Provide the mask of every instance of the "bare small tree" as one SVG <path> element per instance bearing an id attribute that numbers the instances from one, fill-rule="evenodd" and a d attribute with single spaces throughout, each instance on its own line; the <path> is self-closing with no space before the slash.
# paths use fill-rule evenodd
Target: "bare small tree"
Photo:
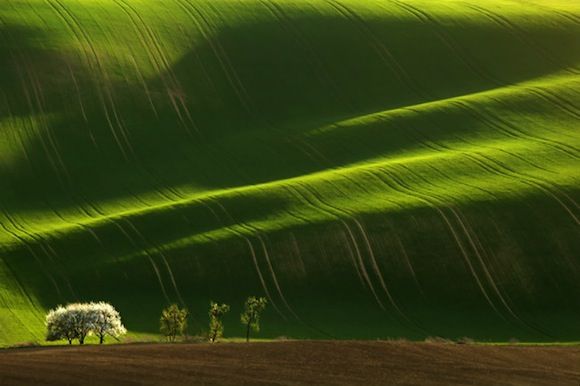
<path id="1" fill-rule="evenodd" d="M 257 332 L 260 330 L 260 315 L 262 311 L 266 308 L 267 303 L 267 299 L 263 297 L 258 298 L 253 296 L 246 299 L 244 311 L 241 315 L 241 321 L 246 327 L 246 342 L 249 342 L 250 336 L 250 330 L 252 329 Z"/>
<path id="2" fill-rule="evenodd" d="M 219 304 L 212 301 L 210 303 L 209 318 L 210 316 L 209 331 L 209 339 L 212 344 L 219 338 L 223 336 L 223 323 L 222 319 L 225 313 L 229 312 L 230 308 L 228 304 Z"/>
<path id="3" fill-rule="evenodd" d="M 175 342 L 177 335 L 183 335 L 186 329 L 187 325 L 187 321 L 188 311 L 185 309 L 180 309 L 176 304 L 172 304 L 172 305 L 164 309 L 162 312 L 160 320 L 160 332 L 165 335 L 165 336 L 169 342 Z"/>

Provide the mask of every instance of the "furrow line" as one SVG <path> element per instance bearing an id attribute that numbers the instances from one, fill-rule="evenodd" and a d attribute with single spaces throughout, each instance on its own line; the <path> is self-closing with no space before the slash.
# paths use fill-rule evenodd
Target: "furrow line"
<path id="1" fill-rule="evenodd" d="M 177 78 L 171 68 L 171 65 L 159 43 L 154 33 L 135 8 L 128 2 L 124 0 L 114 0 L 117 5 L 128 15 L 151 61 L 155 66 L 160 77 L 167 91 L 167 95 L 170 100 L 178 118 L 191 140 L 195 137 L 189 128 L 189 126 L 183 116 L 181 111 L 182 109 L 199 137 L 201 133 L 197 125 L 193 120 L 188 108 L 180 91 L 182 88 Z M 178 106 L 176 99 L 180 102 Z"/>
<path id="2" fill-rule="evenodd" d="M 118 221 L 114 220 L 111 220 L 111 223 L 117 227 L 121 233 L 129 242 L 134 248 L 135 252 L 141 251 L 146 255 L 148 260 L 150 263 L 157 278 L 163 295 L 167 303 L 167 304 L 171 304 L 171 301 L 166 290 L 160 271 L 152 256 L 146 248 L 140 248 L 135 241 Z M 125 219 L 121 221 L 126 221 Z"/>
<path id="3" fill-rule="evenodd" d="M 425 333 L 425 331 L 418 323 L 407 316 L 402 310 L 394 298 L 385 281 L 383 273 L 381 271 L 375 256 L 367 233 L 361 223 L 356 217 L 356 214 L 344 209 L 339 208 L 324 201 L 321 195 L 317 194 L 314 189 L 310 189 L 310 194 L 319 202 L 337 213 L 341 214 L 351 219 L 359 230 L 363 238 L 369 255 L 372 268 L 375 275 L 379 281 L 379 283 L 391 306 L 394 310 L 396 315 L 399 315 L 403 322 L 409 325 L 423 333 Z M 304 189 L 308 190 L 305 185 Z"/>
<path id="4" fill-rule="evenodd" d="M 554 338 L 541 329 L 520 318 L 510 305 L 509 296 L 501 290 L 495 281 L 490 271 L 486 262 L 490 260 L 489 256 L 484 248 L 477 235 L 459 209 L 450 208 L 452 212 L 457 219 L 468 239 L 478 258 L 486 276 L 500 300 L 513 318 L 520 322 L 522 326 L 532 332 L 539 333 L 544 336 L 553 339 Z"/>
<path id="5" fill-rule="evenodd" d="M 277 305 L 271 293 L 268 288 L 268 286 L 260 268 L 256 252 L 250 239 L 241 233 L 236 231 L 230 227 L 226 228 L 245 240 L 249 247 L 256 270 L 266 295 L 278 314 L 283 320 L 287 320 L 286 316 Z M 236 224 L 241 227 L 249 231 L 249 233 L 258 239 L 261 244 L 263 241 L 258 230 L 242 222 L 236 222 L 227 209 L 217 200 L 213 200 L 227 217 L 231 219 L 232 224 Z M 272 279 L 280 297 L 287 307 L 290 312 L 293 313 L 293 311 L 287 303 L 277 282 L 277 279 L 272 269 L 270 272 Z M 269 262 L 269 257 L 265 256 L 265 257 Z M 268 267 L 271 268 L 271 263 Z"/>
<path id="6" fill-rule="evenodd" d="M 47 272 L 49 279 L 54 285 L 58 295 L 63 299 L 63 294 L 60 289 L 54 276 L 49 271 L 44 269 L 44 264 L 38 255 L 34 251 L 33 246 L 37 246 L 50 261 L 50 267 L 64 283 L 68 283 L 68 287 L 71 288 L 70 283 L 63 273 L 64 272 L 54 259 L 55 254 L 51 256 L 50 249 L 45 246 L 49 241 L 40 236 L 37 236 L 27 231 L 25 227 L 9 214 L 4 207 L 2 210 L 6 218 L 15 230 L 24 235 L 30 240 L 35 241 L 34 245 L 25 238 L 20 236 L 16 236 L 16 232 L 11 233 L 21 240 L 40 266 L 43 271 Z"/>
<path id="7" fill-rule="evenodd" d="M 349 252 L 349 256 L 351 257 L 351 261 L 359 279 L 362 286 L 366 288 L 367 284 L 364 279 L 357 262 L 348 239 L 346 239 L 346 235 L 344 232 L 340 234 L 342 234 L 345 238 L 346 245 Z M 308 218 L 304 217 L 293 212 L 289 210 L 285 210 L 284 212 L 302 222 L 305 224 L 310 224 L 311 222 Z M 337 221 L 342 222 L 343 220 L 335 215 L 325 211 L 323 211 L 318 207 L 313 208 L 319 212 L 329 215 L 332 219 L 332 221 Z M 297 196 L 296 189 L 292 189 L 288 186 L 284 188 L 292 195 Z M 300 195 L 299 199 L 300 198 L 304 199 L 303 195 Z M 308 202 L 306 202 L 309 206 L 314 207 Z M 340 225 L 345 225 L 344 223 Z"/>
<path id="8" fill-rule="evenodd" d="M 110 130 L 124 158 L 128 160 L 127 150 L 124 146 L 129 146 L 129 150 L 132 154 L 132 150 L 129 143 L 123 145 L 118 133 L 113 124 L 107 103 L 110 103 L 113 110 L 116 110 L 110 90 L 109 80 L 103 65 L 100 60 L 96 50 L 89 37 L 73 15 L 64 6 L 59 0 L 45 0 L 60 17 L 68 28 L 73 34 L 83 49 L 84 56 L 88 67 L 99 75 L 103 77 L 104 83 L 104 93 L 98 80 L 93 78 L 93 82 L 98 95 Z M 126 134 L 121 133 L 125 139 Z M 92 55 L 94 63 L 90 58 Z"/>
<path id="9" fill-rule="evenodd" d="M 470 231 L 466 225 L 467 224 L 466 219 L 461 216 L 459 209 L 450 208 L 468 239 L 478 259 L 486 277 L 500 301 L 511 316 L 525 328 L 533 332 L 537 332 L 546 336 L 546 334 L 542 331 L 537 329 L 529 324 L 516 314 L 506 299 L 506 297 L 500 289 L 489 269 L 487 264 L 481 255 L 478 247 L 474 242 Z M 477 236 L 474 231 L 473 237 L 477 239 Z"/>
<path id="10" fill-rule="evenodd" d="M 421 285 L 419 281 L 416 273 L 410 258 L 402 241 L 401 238 L 395 230 L 391 233 L 394 234 L 397 240 L 398 245 L 404 258 L 404 261 L 407 266 L 415 284 L 421 296 L 425 299 L 425 294 Z"/>
<path id="11" fill-rule="evenodd" d="M 238 222 L 237 224 L 243 228 L 247 230 L 257 239 L 260 244 L 262 248 L 263 255 L 273 284 L 280 299 L 285 307 L 295 319 L 300 320 L 299 316 L 297 315 L 287 301 L 285 296 L 282 290 L 275 272 L 268 252 L 260 230 L 253 226 L 248 223 Z M 282 313 L 280 313 L 284 320 L 287 320 L 286 316 Z"/>
<path id="12" fill-rule="evenodd" d="M 344 99 L 336 83 L 330 75 L 330 71 L 325 66 L 323 61 L 312 46 L 309 41 L 295 24 L 282 6 L 272 0 L 260 0 L 261 3 L 270 10 L 273 15 L 278 19 L 285 28 L 294 38 L 298 42 L 305 52 L 311 67 L 315 69 L 318 76 L 317 79 L 322 86 L 329 85 L 335 99 L 350 112 L 354 112 L 355 108 L 349 100 Z"/>
<path id="13" fill-rule="evenodd" d="M 317 205 L 307 197 L 307 195 L 300 190 L 300 188 L 289 185 L 285 187 L 289 192 L 295 196 L 302 198 L 302 201 L 306 203 L 316 210 L 327 214 L 336 219 L 344 228 L 348 234 L 351 242 L 354 247 L 358 261 L 352 261 L 358 276 L 362 276 L 367 284 L 362 287 L 364 288 L 368 288 L 379 306 L 382 310 L 386 310 L 376 291 L 364 264 L 361 252 L 355 237 L 349 225 L 341 216 L 337 214 L 335 210 L 324 202 L 320 202 L 321 205 Z"/>
<path id="14" fill-rule="evenodd" d="M 112 95 L 110 91 L 110 87 L 105 87 L 107 97 L 111 104 L 113 116 L 117 126 L 120 130 L 123 137 L 130 151 L 132 159 L 137 167 L 146 175 L 150 177 L 152 181 L 155 181 L 155 190 L 168 200 L 172 201 L 176 198 L 173 198 L 164 191 L 167 190 L 173 194 L 178 199 L 183 198 L 171 188 L 163 188 L 164 184 L 159 183 L 159 178 L 154 175 L 138 158 L 131 145 L 128 136 L 127 131 L 124 127 L 121 117 L 118 115 Z M 95 60 L 99 71 L 106 80 L 107 85 L 109 82 L 108 77 L 89 39 L 80 26 L 77 21 L 76 24 L 83 35 L 87 43 L 90 47 L 95 56 Z M 108 111 L 105 111 L 107 120 L 112 128 L 113 123 L 109 114 Z M 131 19 L 134 22 L 130 14 L 120 4 L 116 3 Z M 138 30 L 137 26 L 133 24 L 135 29 Z M 75 20 L 72 15 L 71 13 L 71 18 Z M 137 197 L 137 196 L 133 194 L 131 195 Z"/>
<path id="15" fill-rule="evenodd" d="M 483 79 L 485 79 L 489 81 L 497 87 L 502 87 L 507 85 L 510 83 L 499 79 L 488 71 L 478 65 L 476 61 L 453 40 L 449 34 L 442 35 L 443 28 L 436 19 L 424 12 L 408 4 L 395 0 L 393 2 L 397 5 L 406 9 L 414 14 L 418 17 L 421 15 L 432 24 L 439 28 L 434 29 L 436 32 L 456 54 L 471 70 Z M 576 117 L 576 113 L 573 111 L 574 107 L 567 108 L 560 103 L 552 101 L 545 96 L 544 93 L 536 90 L 534 93 L 544 99 L 552 103 L 557 103 L 560 108 Z M 553 99 L 558 99 L 558 96 L 551 95 Z"/>
<path id="16" fill-rule="evenodd" d="M 347 19 L 351 21 L 354 25 L 358 26 L 360 31 L 365 33 L 373 43 L 373 46 L 378 55 L 400 82 L 411 90 L 418 96 L 424 99 L 432 99 L 429 94 L 416 84 L 396 59 L 390 51 L 367 24 L 362 17 L 357 14 L 351 9 L 337 0 L 325 0 L 329 5 L 335 9 Z"/>
<path id="17" fill-rule="evenodd" d="M 439 38 L 452 52 L 470 71 L 482 79 L 487 80 L 492 80 L 492 83 L 498 85 L 497 81 L 491 79 L 489 75 L 477 65 L 475 60 L 448 34 L 444 32 L 444 27 L 433 17 L 426 12 L 419 9 L 410 4 L 395 0 L 391 0 L 391 3 L 407 11 L 425 24 L 433 26 L 431 29 Z M 385 9 L 385 6 L 381 4 L 382 8 Z"/>
<path id="18" fill-rule="evenodd" d="M 490 157 L 481 152 L 475 152 L 474 154 L 478 155 L 482 158 L 488 159 L 488 163 L 494 163 L 506 170 L 513 176 L 520 179 L 532 180 L 539 184 L 546 184 L 542 187 L 549 190 L 551 186 L 559 193 L 567 198 L 570 202 L 573 205 L 578 209 L 580 206 L 576 201 L 564 192 L 556 188 L 555 184 L 547 179 L 545 179 L 515 170 L 498 160 Z M 472 142 L 464 138 L 456 137 L 467 144 L 490 149 L 501 152 L 515 158 L 519 159 L 532 166 L 540 170 L 549 172 L 553 174 L 559 174 L 540 166 L 530 161 L 525 158 L 498 147 L 490 146 Z M 458 151 L 451 148 L 447 148 L 452 151 Z"/>
<path id="19" fill-rule="evenodd" d="M 146 238 L 131 221 L 130 219 L 123 219 L 124 222 L 132 229 L 134 234 L 140 239 L 145 247 L 145 251 L 151 250 L 156 253 L 160 256 L 166 269 L 168 274 L 175 293 L 179 301 L 182 305 L 186 304 L 177 285 L 176 279 L 172 269 L 171 268 L 166 256 L 163 252 L 162 248 L 157 246 Z M 191 315 L 194 320 L 194 322 L 200 324 L 195 315 L 191 313 Z"/>
<path id="20" fill-rule="evenodd" d="M 487 159 L 489 163 L 495 163 L 499 167 L 501 167 L 508 171 L 510 175 L 517 178 L 531 186 L 535 186 L 551 197 L 555 199 L 566 212 L 573 218 L 577 225 L 580 225 L 580 221 L 572 209 L 567 206 L 552 190 L 553 188 L 558 193 L 562 194 L 556 186 L 547 181 L 541 180 L 537 177 L 527 175 L 523 173 L 514 171 L 506 166 L 501 164 L 497 161 L 480 153 L 476 153 L 481 157 Z M 577 208 L 580 206 L 574 201 L 571 203 Z M 572 198 L 566 195 L 566 197 L 572 200 Z"/>
<path id="21" fill-rule="evenodd" d="M 542 144 L 547 145 L 575 159 L 580 159 L 580 151 L 574 147 L 558 141 L 531 134 L 526 132 L 496 115 L 487 117 L 464 101 L 458 101 L 449 102 L 465 111 L 477 120 L 504 133 L 510 137 L 515 139 L 528 138 Z M 499 123 L 493 123 L 492 118 L 497 122 Z"/>
<path id="22" fill-rule="evenodd" d="M 465 3 L 465 6 L 473 10 L 496 23 L 498 25 L 511 32 L 511 34 L 521 41 L 533 48 L 545 59 L 549 61 L 553 64 L 563 65 L 554 59 L 554 54 L 549 52 L 544 48 L 532 39 L 528 37 L 525 31 L 505 17 L 497 13 L 490 10 L 473 4 Z M 579 74 L 579 72 L 564 65 L 564 70 L 573 74 Z"/>
<path id="23" fill-rule="evenodd" d="M 546 193 L 553 198 L 564 208 L 566 212 L 570 214 L 574 221 L 578 223 L 578 220 L 571 209 L 563 202 L 548 188 L 534 181 L 530 182 L 530 176 L 525 176 L 528 178 L 523 178 L 522 174 L 508 168 L 487 156 L 478 152 L 475 155 L 486 160 L 487 161 L 482 162 L 478 160 L 471 154 L 448 147 L 444 147 L 449 151 L 452 151 L 461 154 L 479 164 L 483 168 L 493 173 L 499 174 L 509 178 L 516 178 L 530 186 L 538 188 Z M 505 173 L 495 167 L 491 166 L 495 163 L 508 170 L 509 173 Z M 566 195 L 573 203 L 577 208 L 578 206 L 570 197 Z M 462 139 L 465 143 L 470 143 L 463 139 Z M 545 181 L 544 183 L 550 184 L 549 182 Z"/>
<path id="24" fill-rule="evenodd" d="M 217 40 L 214 40 L 210 33 L 207 32 L 211 25 L 201 11 L 188 0 L 176 0 L 178 4 L 189 16 L 210 47 L 219 63 L 223 72 L 242 105 L 247 112 L 252 115 L 251 103 L 247 100 L 249 99 L 245 91 L 233 69 L 230 62 L 226 56 L 224 51 L 220 44 Z M 195 13 L 202 20 L 205 25 L 205 27 L 201 24 L 194 14 Z"/>
<path id="25" fill-rule="evenodd" d="M 580 25 L 580 16 L 560 9 L 557 9 L 553 7 L 547 6 L 543 4 L 539 4 L 535 2 L 526 2 L 526 5 L 533 6 L 537 8 L 545 10 L 558 15 L 572 22 L 573 24 Z"/>
<path id="26" fill-rule="evenodd" d="M 51 273 L 45 266 L 43 262 L 36 253 L 33 248 L 33 246 L 27 239 L 22 237 L 16 232 L 9 229 L 7 225 L 0 221 L 0 224 L 5 231 L 18 241 L 23 244 L 40 268 L 43 273 L 53 285 L 55 289 L 57 295 L 60 299 L 64 299 L 63 295 L 54 277 Z M 4 208 L 2 208 L 2 212 L 15 229 L 21 232 L 18 227 L 15 227 L 13 220 L 8 216 Z"/>
<path id="27" fill-rule="evenodd" d="M 44 131 L 50 130 L 39 100 L 37 86 L 38 79 L 34 77 L 33 72 L 30 68 L 28 59 L 19 47 L 15 54 L 11 49 L 11 55 L 14 60 L 23 64 L 23 66 L 16 66 L 18 77 L 30 111 L 32 114 L 40 117 L 41 125 Z M 51 149 L 47 142 L 45 137 L 41 131 L 39 134 L 39 141 L 45 153 L 49 163 L 55 174 L 55 176 L 59 183 L 60 188 L 64 190 L 67 183 L 63 178 L 67 178 L 67 175 L 62 175 L 63 171 L 66 172 L 63 164 L 55 161 Z M 1 32 L 7 44 L 13 38 L 2 28 Z M 36 110 L 33 99 L 37 102 L 36 104 L 39 110 L 41 110 L 41 114 L 35 114 Z M 35 128 L 33 118 L 31 115 L 29 118 L 31 124 L 31 128 Z M 34 99 L 27 86 L 29 82 L 34 94 Z M 0 16 L 0 20 L 5 27 L 6 23 Z M 22 139 L 20 132 L 18 136 Z M 21 67 L 24 67 L 24 74 Z M 56 151 L 53 147 L 52 151 Z M 26 150 L 23 144 L 23 148 Z"/>
<path id="28" fill-rule="evenodd" d="M 216 200 L 213 201 L 230 220 L 230 226 L 226 226 L 224 222 L 222 222 L 221 218 L 211 206 L 211 205 L 203 201 L 200 201 L 203 206 L 210 211 L 218 223 L 219 226 L 234 234 L 236 237 L 241 239 L 245 242 L 249 249 L 256 272 L 265 294 L 279 316 L 286 320 L 285 315 L 280 310 L 270 292 L 267 284 L 260 268 L 257 257 L 256 252 L 250 239 L 240 232 L 233 229 L 232 226 L 236 224 L 235 220 L 231 216 L 224 206 Z"/>
<path id="29" fill-rule="evenodd" d="M 578 107 L 572 104 L 567 101 L 561 96 L 553 93 L 552 91 L 538 87 L 526 87 L 527 90 L 543 99 L 553 105 L 557 107 L 562 111 L 573 117 L 571 118 L 580 119 L 580 112 L 578 112 Z"/>
<path id="30" fill-rule="evenodd" d="M 460 250 L 465 262 L 468 267 L 471 274 L 479 289 L 489 305 L 501 319 L 506 320 L 502 312 L 498 309 L 485 288 L 484 284 L 481 280 L 470 258 L 468 253 L 452 223 L 439 206 L 439 204 L 445 204 L 440 198 L 434 200 L 432 196 L 425 195 L 415 191 L 400 180 L 391 172 L 385 169 L 380 169 L 376 171 L 385 175 L 388 179 L 384 179 L 385 184 L 393 188 L 416 198 L 420 201 L 425 203 L 429 207 L 433 208 L 442 218 L 449 229 L 456 243 Z M 396 185 L 392 187 L 387 181 L 389 180 Z"/>

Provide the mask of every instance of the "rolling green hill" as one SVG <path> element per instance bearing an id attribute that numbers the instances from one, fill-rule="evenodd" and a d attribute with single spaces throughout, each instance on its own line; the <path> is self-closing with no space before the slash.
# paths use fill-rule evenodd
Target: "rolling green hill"
<path id="1" fill-rule="evenodd" d="M 270 298 L 261 336 L 304 338 L 468 337 L 487 340 L 580 341 L 580 4 L 563 0 L 453 0 L 436 2 L 424 0 L 3 0 L 0 9 L 0 344 L 43 339 L 43 312 L 57 304 L 80 300 L 107 300 L 119 308 L 128 329 L 135 333 L 155 333 L 160 309 L 171 301 L 186 305 L 192 312 L 191 334 L 205 324 L 209 299 L 232 303 L 225 335 L 241 337 L 240 304 L 251 293 Z"/>

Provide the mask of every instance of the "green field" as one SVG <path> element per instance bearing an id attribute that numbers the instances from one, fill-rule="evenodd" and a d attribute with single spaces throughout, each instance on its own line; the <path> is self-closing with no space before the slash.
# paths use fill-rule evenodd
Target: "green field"
<path id="1" fill-rule="evenodd" d="M 68 301 L 104 300 L 116 305 L 133 335 L 156 333 L 160 309 L 171 301 L 183 304 L 192 311 L 191 335 L 206 325 L 209 299 L 232 304 L 232 311 L 226 321 L 226 336 L 244 336 L 238 316 L 245 296 L 260 295 L 270 298 L 260 337 L 325 338 L 464 337 L 489 341 L 580 341 L 580 3 L 572 0 L 399 0 L 3 0 L 0 6 L 0 345 L 43 339 L 45 310 Z"/>

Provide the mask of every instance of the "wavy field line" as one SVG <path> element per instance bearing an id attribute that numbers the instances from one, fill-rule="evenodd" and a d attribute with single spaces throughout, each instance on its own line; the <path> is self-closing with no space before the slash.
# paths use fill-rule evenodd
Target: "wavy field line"
<path id="1" fill-rule="evenodd" d="M 117 218 L 139 216 L 151 214 L 168 209 L 174 210 L 183 205 L 190 205 L 211 198 L 215 199 L 229 197 L 234 197 L 240 193 L 255 191 L 256 192 L 266 188 L 268 189 L 272 188 L 277 190 L 281 186 L 298 181 L 309 183 L 328 177 L 347 175 L 351 173 L 363 173 L 367 170 L 371 170 L 380 165 L 394 165 L 413 160 L 420 163 L 425 162 L 429 159 L 434 160 L 439 158 L 448 159 L 462 157 L 462 154 L 454 155 L 445 153 L 437 154 L 424 153 L 424 155 L 415 157 L 389 160 L 374 161 L 367 164 L 359 164 L 335 170 L 331 170 L 319 172 L 309 175 L 271 182 L 253 186 L 221 190 L 198 195 L 190 196 L 184 199 L 150 205 L 149 207 L 141 209 L 131 210 L 114 213 L 95 219 L 79 219 L 78 223 L 91 227 L 104 225 L 108 220 Z M 70 227 L 63 225 L 54 229 L 59 229 L 59 233 Z M 428 154 L 427 158 L 424 157 Z"/>
<path id="2" fill-rule="evenodd" d="M 50 6 L 59 16 L 83 48 L 83 53 L 85 54 L 86 64 L 104 78 L 105 83 L 104 88 L 105 91 L 103 95 L 101 86 L 99 82 L 95 80 L 94 85 L 100 100 L 110 130 L 123 156 L 128 160 L 128 153 L 134 154 L 128 140 L 128 136 L 120 126 L 119 116 L 116 110 L 114 100 L 108 83 L 110 83 L 106 72 L 97 52 L 88 35 L 83 29 L 74 16 L 57 0 L 45 0 Z M 114 123 L 106 103 L 109 103 L 113 112 Z M 115 124 L 119 127 L 120 136 L 115 128 Z"/>
<path id="3" fill-rule="evenodd" d="M 485 8 L 472 4 L 466 4 L 466 7 L 470 8 L 484 15 L 488 18 L 504 28 L 511 31 L 513 35 L 517 37 L 521 41 L 533 48 L 545 59 L 551 62 L 561 65 L 561 63 L 557 63 L 554 59 L 553 55 L 532 39 L 528 37 L 524 31 L 507 18 L 497 13 Z M 573 69 L 563 66 L 564 70 L 573 74 L 579 74 L 579 72 Z"/>
<path id="4" fill-rule="evenodd" d="M 366 24 L 364 20 L 351 9 L 343 3 L 336 0 L 326 0 L 326 2 L 334 8 L 341 14 L 348 19 L 351 20 L 354 25 L 358 26 L 361 31 L 368 36 L 379 56 L 387 66 L 400 81 L 404 85 L 408 87 L 417 95 L 425 99 L 430 99 L 427 93 L 412 80 L 412 79 L 381 40 L 377 37 L 370 27 Z"/>

